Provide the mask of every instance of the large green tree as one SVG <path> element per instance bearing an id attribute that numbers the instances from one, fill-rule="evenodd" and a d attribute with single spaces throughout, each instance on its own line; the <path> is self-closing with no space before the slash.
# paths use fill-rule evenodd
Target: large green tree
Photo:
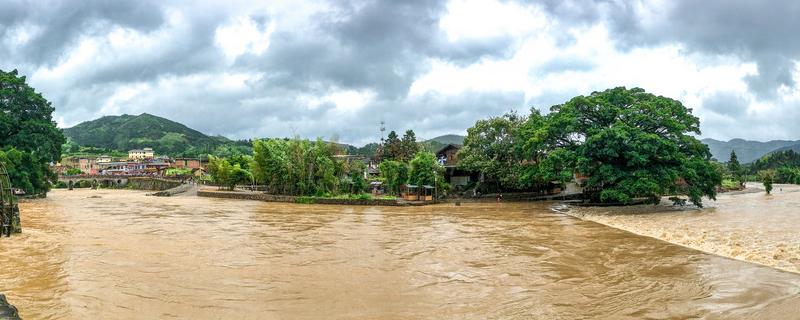
<path id="1" fill-rule="evenodd" d="M 413 130 L 407 130 L 404 134 L 401 140 L 401 148 L 400 154 L 398 158 L 403 161 L 411 161 L 416 155 L 420 151 L 420 147 L 416 140 L 415 134 Z"/>
<path id="2" fill-rule="evenodd" d="M 446 190 L 448 186 L 447 186 L 443 176 L 444 172 L 444 168 L 437 161 L 435 154 L 425 151 L 417 153 L 415 157 L 410 162 L 410 168 L 408 180 L 409 183 L 421 186 L 428 185 L 437 187 L 441 190 Z"/>
<path id="3" fill-rule="evenodd" d="M 240 164 L 233 164 L 226 159 L 210 156 L 209 157 L 209 173 L 215 183 L 230 190 L 233 190 L 237 184 L 247 184 L 253 181 L 253 177 L 250 172 L 242 168 Z"/>
<path id="4" fill-rule="evenodd" d="M 398 160 L 401 158 L 402 150 L 402 142 L 398 136 L 395 131 L 390 131 L 385 142 L 382 147 L 381 152 L 381 160 Z"/>
<path id="5" fill-rule="evenodd" d="M 314 142 L 298 139 L 269 139 L 254 141 L 254 152 L 250 165 L 256 181 L 267 185 L 270 192 L 280 194 L 303 195 L 337 194 L 341 179 L 346 175 L 345 164 L 334 157 L 338 146 L 318 140 Z"/>
<path id="6" fill-rule="evenodd" d="M 378 167 L 380 174 L 385 180 L 387 191 L 392 194 L 400 194 L 400 186 L 408 182 L 408 167 L 405 163 L 398 161 L 388 160 L 380 163 Z"/>
<path id="7" fill-rule="evenodd" d="M 733 178 L 740 183 L 743 183 L 743 170 L 741 164 L 739 163 L 737 155 L 733 149 L 730 154 L 729 160 L 727 164 L 727 168 Z"/>
<path id="8" fill-rule="evenodd" d="M 699 120 L 679 101 L 647 93 L 643 89 L 618 87 L 586 96 L 578 96 L 563 104 L 554 106 L 547 118 L 546 131 L 536 130 L 525 139 L 529 146 L 546 147 L 540 162 L 561 164 L 546 176 L 566 178 L 564 168 L 572 168 L 573 172 L 588 176 L 586 192 L 594 201 L 628 203 L 637 198 L 645 198 L 657 203 L 662 195 L 685 194 L 695 205 L 702 206 L 702 197 L 716 198 L 716 185 L 721 184 L 721 177 L 712 164 L 709 148 L 692 135 L 700 133 Z M 542 171 L 551 170 L 543 167 Z"/>
<path id="9" fill-rule="evenodd" d="M 47 164 L 61 159 L 61 146 L 66 141 L 61 131 L 56 125 L 52 118 L 54 109 L 49 101 L 27 84 L 25 76 L 19 76 L 17 71 L 5 72 L 0 69 L 0 148 L 6 150 L 7 155 L 19 153 L 20 163 L 7 163 L 10 167 L 12 164 L 19 175 L 12 175 L 12 184 L 30 193 L 43 193 L 49 190 L 49 183 L 54 177 Z"/>
<path id="10" fill-rule="evenodd" d="M 518 135 L 520 128 L 526 119 L 514 113 L 509 113 L 502 116 L 477 121 L 474 126 L 468 129 L 468 133 L 464 141 L 464 145 L 459 151 L 459 167 L 463 169 L 482 173 L 483 188 L 490 190 L 515 190 L 520 189 L 520 177 L 524 163 L 520 157 Z"/>

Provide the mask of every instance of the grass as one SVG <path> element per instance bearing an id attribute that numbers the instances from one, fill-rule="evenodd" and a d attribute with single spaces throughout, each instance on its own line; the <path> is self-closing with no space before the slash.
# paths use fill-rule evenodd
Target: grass
<path id="1" fill-rule="evenodd" d="M 295 202 L 302 204 L 311 204 L 315 203 L 319 199 L 336 199 L 359 200 L 396 200 L 397 198 L 393 196 L 385 196 L 374 197 L 370 194 L 366 193 L 361 193 L 359 194 L 343 194 L 335 195 L 325 194 L 317 196 L 301 196 L 296 198 Z"/>
<path id="2" fill-rule="evenodd" d="M 298 196 L 295 200 L 296 203 L 301 204 L 313 204 L 314 202 L 315 197 L 303 196 L 299 197 Z"/>
<path id="3" fill-rule="evenodd" d="M 727 189 L 738 189 L 740 186 L 738 182 L 731 179 L 723 179 L 721 185 L 722 188 Z"/>

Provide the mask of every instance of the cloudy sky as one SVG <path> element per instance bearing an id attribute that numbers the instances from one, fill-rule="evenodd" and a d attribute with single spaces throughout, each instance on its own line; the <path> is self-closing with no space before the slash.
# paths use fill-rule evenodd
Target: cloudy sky
<path id="1" fill-rule="evenodd" d="M 428 138 L 447 133 L 463 134 L 476 120 L 514 110 L 524 113 L 532 106 L 545 110 L 576 95 L 617 86 L 643 87 L 646 91 L 679 99 L 701 118 L 704 138 L 800 139 L 800 38 L 800 2 L 795 0 L 753 1 L 727 0 L 660 0 L 652 1 L 576 0 L 370 1 L 366 0 L 262 1 L 107 1 L 103 0 L 63 1 L 1 0 L 0 5 L 0 70 L 17 69 L 56 106 L 56 119 L 63 128 L 104 115 L 151 113 L 175 120 L 207 133 L 237 138 L 279 136 L 334 137 L 343 142 L 361 144 L 379 139 L 378 123 L 384 119 L 388 130 L 414 129 L 419 137 Z"/>

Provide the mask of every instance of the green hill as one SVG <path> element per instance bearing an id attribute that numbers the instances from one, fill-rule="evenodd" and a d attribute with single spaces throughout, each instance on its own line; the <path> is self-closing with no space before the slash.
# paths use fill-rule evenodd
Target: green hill
<path id="1" fill-rule="evenodd" d="M 758 159 L 748 166 L 748 167 L 752 175 L 762 170 L 779 169 L 784 167 L 793 168 L 800 168 L 800 154 L 791 149 L 779 151 L 770 153 Z"/>
<path id="2" fill-rule="evenodd" d="M 437 137 L 421 142 L 421 143 L 425 149 L 432 152 L 436 152 L 446 145 L 451 144 L 462 145 L 465 137 L 458 135 L 451 134 Z"/>
<path id="3" fill-rule="evenodd" d="M 92 147 L 125 152 L 126 150 L 148 147 L 152 147 L 156 153 L 177 156 L 189 154 L 207 153 L 220 145 L 230 142 L 226 137 L 211 137 L 173 121 L 149 114 L 144 113 L 140 115 L 107 116 L 91 121 L 87 121 L 70 128 L 64 129 L 64 134 L 71 142 L 84 147 Z"/>

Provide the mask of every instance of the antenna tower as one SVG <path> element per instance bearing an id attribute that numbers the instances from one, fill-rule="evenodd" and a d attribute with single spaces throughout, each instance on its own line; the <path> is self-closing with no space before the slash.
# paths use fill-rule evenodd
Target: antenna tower
<path id="1" fill-rule="evenodd" d="M 381 140 L 381 145 L 383 145 L 385 141 L 384 137 L 385 127 L 385 123 L 382 119 L 380 122 L 380 127 L 381 137 L 380 142 Z"/>

